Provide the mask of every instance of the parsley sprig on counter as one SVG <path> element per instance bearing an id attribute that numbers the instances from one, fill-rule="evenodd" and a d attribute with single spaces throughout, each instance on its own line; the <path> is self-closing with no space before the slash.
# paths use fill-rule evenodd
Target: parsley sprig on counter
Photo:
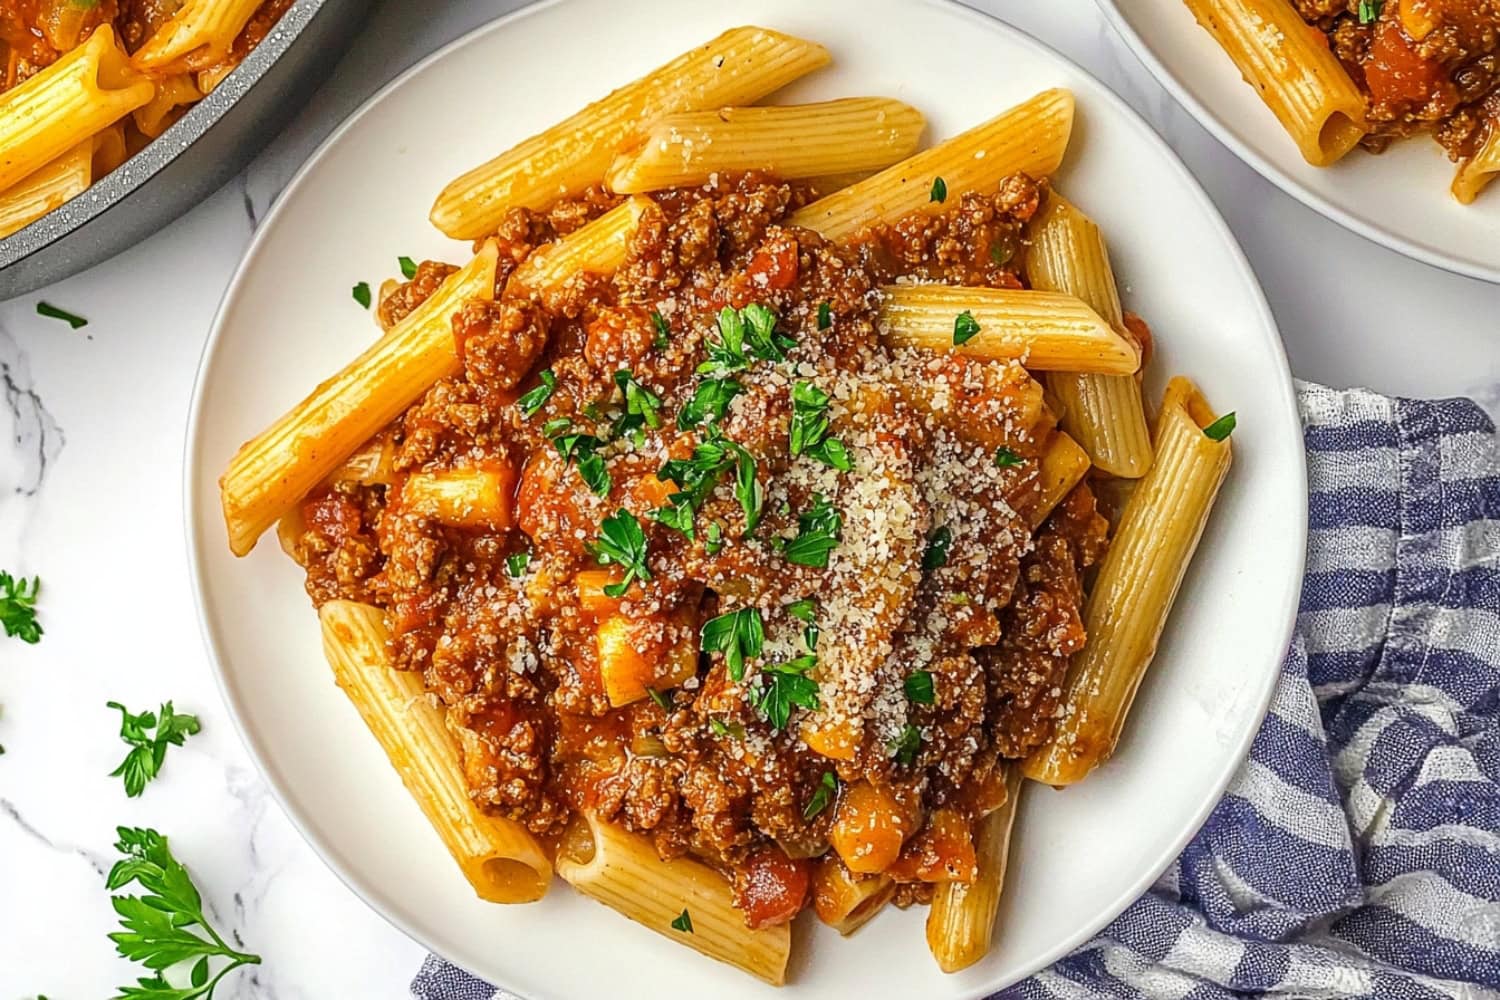
<path id="1" fill-rule="evenodd" d="M 142 895 L 114 895 L 112 904 L 121 921 L 122 929 L 109 935 L 121 956 L 144 965 L 155 974 L 118 990 L 115 1000 L 209 1000 L 224 976 L 241 966 L 259 964 L 261 957 L 231 948 L 205 917 L 200 896 L 186 868 L 172 856 L 166 837 L 151 829 L 119 827 L 116 848 L 124 857 L 109 871 L 105 884 L 111 893 L 135 883 L 144 891 Z M 165 970 L 192 961 L 187 986 L 173 986 L 165 979 Z M 220 960 L 227 960 L 215 973 L 213 966 Z"/>
<path id="2" fill-rule="evenodd" d="M 0 624 L 6 636 L 17 638 L 29 644 L 37 644 L 44 631 L 36 618 L 36 603 L 39 592 L 39 577 L 32 577 L 29 584 L 24 577 L 16 578 L 6 571 L 0 571 Z"/>
<path id="3" fill-rule="evenodd" d="M 132 714 L 121 704 L 111 701 L 106 706 L 121 712 L 120 739 L 132 748 L 118 767 L 110 773 L 110 777 L 122 777 L 127 797 L 139 797 L 147 784 L 159 774 L 169 746 L 182 746 L 188 736 L 197 734 L 201 727 L 197 716 L 175 713 L 171 700 L 163 704 L 157 713 L 147 712 Z"/>

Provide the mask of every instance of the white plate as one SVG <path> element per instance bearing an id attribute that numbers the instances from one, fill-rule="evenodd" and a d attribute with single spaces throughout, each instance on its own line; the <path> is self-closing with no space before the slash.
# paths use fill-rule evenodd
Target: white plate
<path id="1" fill-rule="evenodd" d="M 507 908 L 478 902 L 330 676 L 298 571 L 269 537 L 244 561 L 229 556 L 219 512 L 215 480 L 235 448 L 368 344 L 375 334 L 369 315 L 350 300 L 350 285 L 392 274 L 397 254 L 464 260 L 467 248 L 440 237 L 425 220 L 434 193 L 454 175 L 733 23 L 760 23 L 823 41 L 837 65 L 786 94 L 799 99 L 884 93 L 910 101 L 928 113 L 934 136 L 950 135 L 1047 86 L 1070 86 L 1078 96 L 1079 127 L 1060 183 L 1108 232 L 1128 304 L 1152 321 L 1161 345 L 1155 388 L 1166 371 L 1192 372 L 1216 404 L 1239 411 L 1235 466 L 1117 757 L 1083 785 L 1063 793 L 1030 787 L 1022 808 L 996 948 L 982 963 L 954 977 L 939 974 L 924 945 L 922 910 L 887 912 L 848 942 L 805 916 L 798 929 L 788 996 L 949 997 L 982 995 L 1050 962 L 1086 939 L 1146 888 L 1202 822 L 1246 751 L 1264 711 L 1293 623 L 1304 549 L 1305 479 L 1293 390 L 1271 316 L 1245 259 L 1206 196 L 1152 130 L 1091 77 L 1016 31 L 954 5 L 908 0 L 749 0 L 730 5 L 654 0 L 650 18 L 630 17 L 616 0 L 569 0 L 533 8 L 477 32 L 434 55 L 377 95 L 313 156 L 268 216 L 227 294 L 205 353 L 193 404 L 185 483 L 191 555 L 204 632 L 241 732 L 287 812 L 326 862 L 372 906 L 420 942 L 480 975 L 527 997 L 767 996 L 771 991 L 558 886 L 541 905 Z"/>
<path id="2" fill-rule="evenodd" d="M 1398 142 L 1378 156 L 1356 149 L 1331 167 L 1317 168 L 1305 162 L 1291 138 L 1210 35 L 1198 26 L 1183 0 L 1098 0 L 1100 8 L 1150 71 L 1199 122 L 1264 177 L 1317 212 L 1375 242 L 1427 264 L 1500 284 L 1500 190 L 1491 191 L 1465 207 L 1449 194 L 1455 166 L 1436 143 L 1425 135 Z"/>

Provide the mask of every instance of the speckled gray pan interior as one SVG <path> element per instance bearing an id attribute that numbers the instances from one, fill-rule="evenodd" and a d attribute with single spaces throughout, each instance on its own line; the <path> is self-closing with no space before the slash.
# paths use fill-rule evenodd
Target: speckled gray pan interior
<path id="1" fill-rule="evenodd" d="M 245 165 L 283 126 L 330 71 L 365 16 L 372 0 L 297 0 L 268 35 L 229 76 L 162 135 L 82 194 L 0 242 L 0 299 L 8 299 L 83 270 L 149 236 L 222 185 Z"/>

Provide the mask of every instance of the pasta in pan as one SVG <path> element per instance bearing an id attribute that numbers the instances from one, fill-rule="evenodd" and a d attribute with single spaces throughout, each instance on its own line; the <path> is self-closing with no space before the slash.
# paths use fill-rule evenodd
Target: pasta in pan
<path id="1" fill-rule="evenodd" d="M 479 896 L 502 903 L 536 898 L 550 873 L 647 928 L 776 985 L 786 982 L 793 922 L 805 909 L 847 936 L 891 906 L 931 905 L 926 937 L 938 967 L 951 973 L 983 959 L 994 937 L 1023 774 L 1063 785 L 1106 758 L 1114 746 L 1068 739 L 1079 718 L 1116 736 L 1228 463 L 1227 427 L 1185 379 L 1171 383 L 1152 447 L 1137 386 L 1151 343 L 1143 322 L 1123 312 L 1098 227 L 1050 190 L 1072 126 L 1072 95 L 1052 89 L 920 153 L 921 113 L 882 97 L 769 107 L 702 108 L 725 37 L 748 44 L 731 86 L 747 102 L 827 58 L 816 43 L 745 27 L 680 57 L 680 82 L 658 71 L 568 119 L 556 152 L 532 162 L 533 139 L 449 185 L 438 219 L 479 240 L 467 264 L 402 261 L 403 278 L 380 285 L 378 340 L 234 456 L 219 484 L 231 549 L 243 556 L 270 527 L 304 572 L 338 680 Z M 1113 544 L 1095 501 L 1096 452 L 1140 480 Z M 1073 415 L 1037 379 L 1052 377 L 1131 386 Z M 1138 421 L 1144 442 L 1109 433 L 1112 420 Z M 1086 583 L 1096 565 L 1109 600 L 1091 601 Z M 829 174 L 866 173 L 836 191 Z M 622 106 L 651 110 L 625 124 Z M 1038 766 L 1060 752 L 1070 768 Z M 1159 513 L 1181 502 L 1180 524 Z"/>

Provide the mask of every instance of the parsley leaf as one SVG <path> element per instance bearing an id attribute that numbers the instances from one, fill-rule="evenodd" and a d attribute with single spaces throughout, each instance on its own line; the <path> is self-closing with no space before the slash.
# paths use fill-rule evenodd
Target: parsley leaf
<path id="1" fill-rule="evenodd" d="M 790 616 L 809 624 L 813 624 L 815 617 L 817 604 L 813 598 L 804 598 L 786 605 L 785 609 Z"/>
<path id="2" fill-rule="evenodd" d="M 922 569 L 926 572 L 930 572 L 946 564 L 948 557 L 948 550 L 952 540 L 952 532 L 948 526 L 944 525 L 936 529 L 929 538 L 922 560 Z"/>
<path id="3" fill-rule="evenodd" d="M 57 319 L 68 323 L 73 330 L 87 325 L 89 320 L 72 313 L 54 306 L 44 301 L 39 301 L 36 307 L 36 312 L 43 317 Z"/>
<path id="4" fill-rule="evenodd" d="M 762 304 L 750 304 L 741 311 L 745 328 L 745 335 L 751 353 L 762 360 L 773 361 L 785 361 L 785 352 L 796 346 L 795 340 L 784 334 L 775 331 L 777 316 L 772 310 Z"/>
<path id="5" fill-rule="evenodd" d="M 25 578 L 13 578 L 7 571 L 0 571 L 0 625 L 4 630 L 6 636 L 19 638 L 29 644 L 37 644 L 44 631 L 36 619 L 36 602 L 39 591 L 39 577 L 32 577 L 29 586 Z"/>
<path id="6" fill-rule="evenodd" d="M 201 897 L 185 867 L 172 856 L 166 837 L 151 829 L 119 827 L 115 849 L 125 856 L 112 867 L 105 881 L 110 893 L 136 882 L 144 891 L 144 895 L 113 895 L 112 904 L 121 921 L 122 930 L 108 934 L 121 956 L 146 966 L 156 974 L 138 979 L 138 985 L 118 988 L 117 1000 L 210 1000 L 221 978 L 243 965 L 260 964 L 260 956 L 233 950 L 208 922 L 203 912 Z M 164 979 L 163 969 L 195 959 L 188 988 L 171 987 Z M 229 960 L 210 977 L 212 959 Z M 199 927 L 207 937 L 193 931 Z"/>
<path id="7" fill-rule="evenodd" d="M 1384 0 L 1360 0 L 1357 11 L 1360 24 L 1365 25 L 1373 23 L 1378 20 L 1383 7 Z"/>
<path id="8" fill-rule="evenodd" d="M 648 685 L 645 689 L 647 694 L 654 703 L 664 711 L 670 713 L 672 708 L 671 702 L 667 696 L 662 692 Z"/>
<path id="9" fill-rule="evenodd" d="M 658 480 L 675 482 L 695 509 L 703 504 L 717 483 L 720 475 L 734 463 L 734 457 L 726 443 L 717 435 L 717 428 L 711 425 L 709 438 L 696 445 L 691 459 L 669 459 L 657 474 Z"/>
<path id="10" fill-rule="evenodd" d="M 554 392 L 557 384 L 556 376 L 551 369 L 545 369 L 539 375 L 540 383 L 517 399 L 517 404 L 526 420 L 532 418 L 550 398 Z"/>
<path id="11" fill-rule="evenodd" d="M 411 257 L 407 256 L 401 256 L 397 259 L 402 274 L 405 279 L 410 280 L 415 277 L 417 269 L 417 265 Z"/>
<path id="12" fill-rule="evenodd" d="M 830 553 L 841 540 L 842 516 L 822 495 L 815 495 L 813 505 L 798 516 L 798 535 L 784 544 L 783 553 L 788 562 L 818 568 L 827 568 Z"/>
<path id="13" fill-rule="evenodd" d="M 517 552 L 506 557 L 507 574 L 512 578 L 520 578 L 525 572 L 530 560 L 530 554 L 526 552 Z"/>
<path id="14" fill-rule="evenodd" d="M 698 366 L 698 373 L 722 374 L 737 371 L 748 367 L 750 362 L 744 351 L 745 324 L 741 314 L 727 305 L 720 312 L 718 318 L 719 340 L 707 339 L 705 343 L 708 360 Z"/>
<path id="15" fill-rule="evenodd" d="M 1210 439 L 1220 443 L 1229 437 L 1236 427 L 1236 415 L 1233 411 L 1225 414 L 1203 429 L 1203 433 Z"/>
<path id="16" fill-rule="evenodd" d="M 710 728 L 717 737 L 728 737 L 736 739 L 744 739 L 745 733 L 744 726 L 737 721 L 731 721 L 727 724 L 718 718 L 710 718 Z"/>
<path id="17" fill-rule="evenodd" d="M 998 266 L 1002 266 L 1011 260 L 1017 250 L 1017 241 L 1008 235 L 1001 235 L 990 245 L 989 254 L 991 261 Z"/>
<path id="18" fill-rule="evenodd" d="M 825 771 L 822 775 L 818 786 L 804 808 L 803 817 L 805 821 L 809 821 L 826 809 L 831 802 L 838 789 L 838 782 L 833 772 Z"/>
<path id="19" fill-rule="evenodd" d="M 351 293 L 354 300 L 364 308 L 369 310 L 372 300 L 371 289 L 367 282 L 362 281 L 353 286 Z"/>
<path id="20" fill-rule="evenodd" d="M 710 522 L 705 532 L 704 548 L 708 555 L 715 555 L 722 550 L 724 544 L 722 536 L 722 526 L 717 522 Z"/>
<path id="21" fill-rule="evenodd" d="M 608 597 L 619 598 L 626 593 L 632 580 L 650 581 L 652 577 L 646 562 L 647 545 L 643 529 L 634 515 L 622 508 L 602 521 L 600 538 L 586 546 L 600 565 L 618 564 L 625 569 L 625 576 L 620 582 L 604 586 L 603 591 Z"/>
<path id="22" fill-rule="evenodd" d="M 688 910 L 684 908 L 679 916 L 671 922 L 671 927 L 675 930 L 686 933 L 694 933 L 691 917 Z"/>
<path id="23" fill-rule="evenodd" d="M 795 346 L 795 340 L 775 330 L 776 314 L 765 305 L 752 304 L 739 311 L 727 306 L 719 312 L 718 321 L 720 336 L 718 340 L 709 339 L 705 345 L 709 360 L 698 366 L 698 372 L 709 374 L 726 374 L 749 367 L 753 358 L 771 361 L 784 360 L 786 351 Z"/>
<path id="24" fill-rule="evenodd" d="M 625 398 L 626 413 L 615 422 L 614 433 L 617 437 L 644 424 L 655 430 L 662 425 L 658 411 L 662 405 L 662 400 L 639 383 L 628 369 L 614 372 L 614 380 Z"/>
<path id="25" fill-rule="evenodd" d="M 933 678 L 931 672 L 924 670 L 918 670 L 909 675 L 905 680 L 903 685 L 906 696 L 913 702 L 923 704 L 933 704 L 935 700 L 935 694 Z"/>
<path id="26" fill-rule="evenodd" d="M 793 704 L 813 711 L 819 707 L 818 684 L 805 674 L 816 664 L 816 656 L 806 654 L 783 664 L 766 665 L 760 673 L 763 685 L 755 705 L 775 731 L 785 729 L 789 721 Z"/>
<path id="27" fill-rule="evenodd" d="M 953 345 L 958 346 L 964 344 L 980 332 L 980 326 L 970 310 L 965 310 L 956 317 L 954 326 Z"/>
<path id="28" fill-rule="evenodd" d="M 829 395 L 809 382 L 796 382 L 792 390 L 793 411 L 790 426 L 790 450 L 793 455 L 806 454 L 842 471 L 851 471 L 852 465 L 847 450 L 841 441 L 829 436 L 829 421 L 827 413 L 830 403 Z"/>
<path id="29" fill-rule="evenodd" d="M 714 617 L 704 624 L 700 632 L 700 649 L 705 652 L 722 652 L 730 678 L 736 682 L 743 679 L 746 658 L 760 656 L 764 642 L 764 625 L 760 611 L 752 606 Z"/>
<path id="30" fill-rule="evenodd" d="M 568 417 L 558 417 L 545 422 L 542 427 L 542 433 L 545 438 L 552 439 L 561 435 L 571 427 L 573 421 Z"/>
<path id="31" fill-rule="evenodd" d="M 694 519 L 696 511 L 687 493 L 675 493 L 668 497 L 670 505 L 653 509 L 649 515 L 655 521 L 679 532 L 691 541 L 695 539 Z"/>
<path id="32" fill-rule="evenodd" d="M 831 307 L 829 302 L 825 301 L 820 303 L 817 309 L 817 327 L 820 331 L 827 330 L 832 326 L 832 320 Z"/>
<path id="33" fill-rule="evenodd" d="M 704 422 L 715 423 L 722 419 L 734 397 L 745 391 L 743 385 L 734 379 L 726 377 L 706 380 L 698 385 L 693 395 L 678 413 L 676 422 L 679 429 L 688 430 Z"/>
<path id="34" fill-rule="evenodd" d="M 191 715 L 179 715 L 174 712 L 172 702 L 168 701 L 160 706 L 159 713 L 146 712 L 134 715 L 118 702 L 108 702 L 107 707 L 119 710 L 122 716 L 120 737 L 131 749 L 123 761 L 109 776 L 114 777 L 123 776 L 127 797 L 141 796 L 146 784 L 157 776 L 162 766 L 169 745 L 183 746 L 187 736 L 198 733 L 201 727 L 198 719 Z"/>
<path id="35" fill-rule="evenodd" d="M 914 763 L 922 742 L 921 732 L 915 725 L 907 724 L 898 736 L 888 744 L 888 749 L 893 757 L 898 763 L 909 766 Z"/>
<path id="36" fill-rule="evenodd" d="M 745 515 L 746 523 L 743 537 L 750 537 L 758 525 L 763 513 L 764 491 L 756 477 L 757 467 L 754 456 L 742 446 L 732 442 L 727 443 L 735 454 L 736 470 L 734 493 Z"/>
<path id="37" fill-rule="evenodd" d="M 947 195 L 947 187 L 943 177 L 937 176 L 933 182 L 930 191 L 930 202 L 945 203 Z"/>
<path id="38" fill-rule="evenodd" d="M 994 459 L 995 465 L 1002 468 L 1017 467 L 1024 464 L 1024 459 L 1014 451 L 1001 445 L 995 452 Z"/>
<path id="39" fill-rule="evenodd" d="M 659 311 L 653 310 L 651 314 L 651 319 L 654 327 L 653 346 L 658 350 L 666 350 L 670 345 L 670 326 L 666 320 Z"/>

